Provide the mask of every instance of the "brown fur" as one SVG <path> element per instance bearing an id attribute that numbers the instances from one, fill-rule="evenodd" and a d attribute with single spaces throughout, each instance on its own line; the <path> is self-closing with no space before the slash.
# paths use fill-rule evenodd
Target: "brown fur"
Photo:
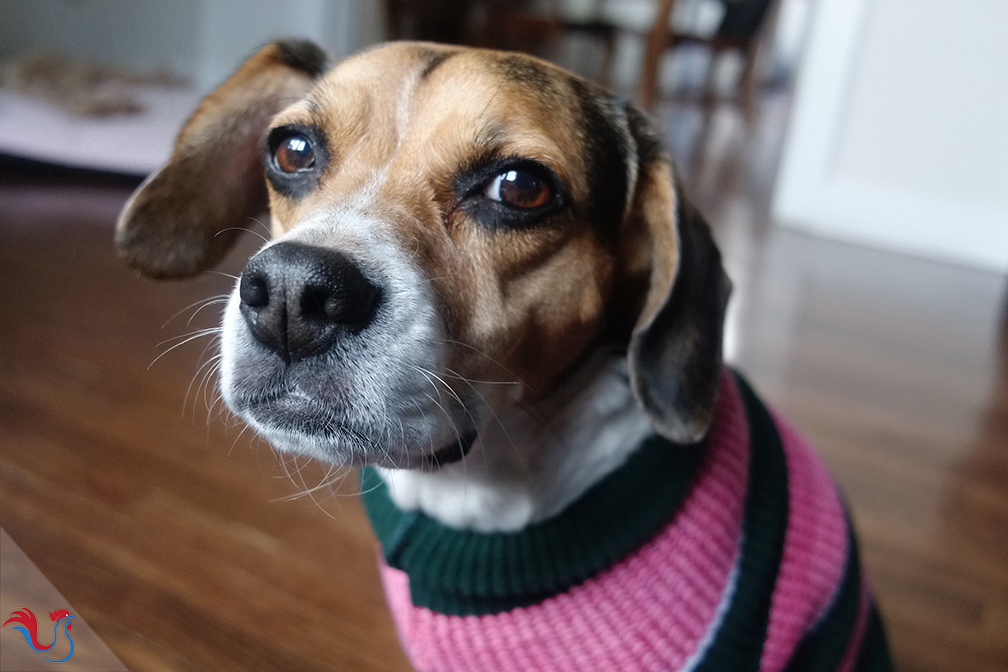
<path id="1" fill-rule="evenodd" d="M 383 175 L 366 209 L 410 255 L 431 283 L 449 344 L 448 369 L 470 379 L 519 381 L 524 401 L 546 392 L 592 348 L 614 338 L 626 348 L 633 332 L 632 365 L 662 367 L 665 363 L 642 338 L 669 304 L 684 258 L 675 228 L 681 209 L 671 163 L 640 115 L 591 84 L 548 63 L 527 56 L 419 43 L 399 43 L 372 50 L 345 61 L 316 82 L 279 61 L 268 46 L 200 106 L 180 135 L 172 161 L 141 190 L 123 216 L 118 241 L 130 263 L 155 276 L 196 273 L 220 256 L 227 243 L 219 232 L 242 225 L 264 199 L 261 164 L 249 162 L 268 126 L 298 122 L 323 131 L 330 158 L 317 188 L 296 200 L 269 188 L 269 204 L 275 236 L 351 201 L 377 175 Z M 522 229 L 490 230 L 474 221 L 458 203 L 454 180 L 461 170 L 490 154 L 527 157 L 550 167 L 566 185 L 570 207 L 536 225 Z M 669 338 L 716 340 L 716 366 L 720 366 L 720 322 L 724 306 L 714 301 L 709 325 L 694 321 L 665 329 Z M 700 420 L 666 425 L 674 440 L 695 441 L 705 430 L 715 390 L 705 390 L 702 398 L 685 404 Z M 632 366 L 636 387 L 651 384 Z M 651 375 L 681 376 L 681 371 L 661 371 Z M 711 286 L 711 295 L 728 295 Z M 675 315 L 661 322 L 676 325 Z"/>

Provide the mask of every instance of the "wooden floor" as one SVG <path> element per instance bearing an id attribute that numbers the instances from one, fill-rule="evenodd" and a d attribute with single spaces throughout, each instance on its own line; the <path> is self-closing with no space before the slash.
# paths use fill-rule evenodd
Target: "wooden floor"
<path id="1" fill-rule="evenodd" d="M 157 283 L 136 277 L 117 264 L 111 246 L 112 223 L 132 185 L 81 176 L 50 176 L 7 167 L 0 177 L 0 524 L 131 670 L 408 670 L 386 611 L 374 562 L 375 541 L 348 483 L 289 501 L 326 474 L 313 465 L 282 463 L 271 450 L 223 417 L 201 366 L 213 352 L 212 334 L 157 356 L 188 333 L 214 326 L 218 305 L 210 305 L 188 321 L 198 303 L 227 291 L 231 279 L 212 273 L 190 283 Z M 713 224 L 736 286 L 729 322 L 728 353 L 770 401 L 817 444 L 846 492 L 900 671 L 1003 671 L 1008 669 L 1008 339 L 1003 319 L 1004 277 L 835 243 L 775 229 L 768 220 L 768 203 L 786 101 L 768 100 L 758 125 L 749 134 L 731 109 L 707 117 L 686 108 L 661 113 L 695 197 Z M 251 234 L 222 270 L 235 273 L 257 241 Z"/>

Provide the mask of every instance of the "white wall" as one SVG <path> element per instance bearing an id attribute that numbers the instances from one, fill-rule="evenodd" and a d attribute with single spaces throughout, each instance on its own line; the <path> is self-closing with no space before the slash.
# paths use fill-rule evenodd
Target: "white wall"
<path id="1" fill-rule="evenodd" d="M 200 28 L 202 55 L 195 79 L 200 88 L 209 89 L 227 77 L 256 48 L 280 36 L 290 36 L 314 40 L 336 56 L 346 56 L 371 43 L 383 40 L 384 31 L 380 2 L 373 0 L 201 0 Z"/>
<path id="2" fill-rule="evenodd" d="M 383 3 L 379 0 L 0 0 L 0 58 L 38 49 L 57 51 L 77 58 L 114 65 L 123 65 L 139 70 L 168 69 L 191 80 L 200 90 L 207 90 L 224 79 L 256 48 L 281 35 L 313 39 L 338 56 L 347 55 L 383 38 Z"/>
<path id="3" fill-rule="evenodd" d="M 141 70 L 165 68 L 186 76 L 194 75 L 199 64 L 200 50 L 195 28 L 203 0 L 0 0 L 0 57 L 7 57 L 37 49 L 53 50 L 77 58 L 109 64 L 125 64 Z"/>
<path id="4" fill-rule="evenodd" d="M 774 214 L 782 224 L 840 238 L 1004 271 L 1008 270 L 1008 2 L 996 0 L 819 0 L 799 81 L 774 202 Z"/>

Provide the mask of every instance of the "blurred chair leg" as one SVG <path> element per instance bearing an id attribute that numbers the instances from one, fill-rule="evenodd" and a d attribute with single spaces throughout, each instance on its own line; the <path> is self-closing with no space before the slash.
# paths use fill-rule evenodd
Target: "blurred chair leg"
<path id="1" fill-rule="evenodd" d="M 658 73 L 660 62 L 669 41 L 669 32 L 668 23 L 675 0 L 659 0 L 658 9 L 654 23 L 648 35 L 644 59 L 642 66 L 638 92 L 638 102 L 643 109 L 650 110 L 655 100 L 658 83 Z"/>
<path id="2" fill-rule="evenodd" d="M 756 65 L 758 48 L 751 48 L 745 55 L 745 64 L 738 83 L 738 94 L 740 107 L 746 122 L 751 123 L 755 120 L 757 97 Z"/>
<path id="3" fill-rule="evenodd" d="M 719 97 L 716 88 L 716 83 L 719 64 L 724 51 L 714 48 L 709 48 L 710 55 L 704 80 L 698 98 L 700 104 L 705 110 L 708 115 L 716 107 L 719 102 Z"/>
<path id="4" fill-rule="evenodd" d="M 614 58 L 616 43 L 616 33 L 615 29 L 609 29 L 602 35 L 603 43 L 603 56 L 598 77 L 598 81 L 604 86 L 609 86 L 612 78 L 612 69 Z"/>

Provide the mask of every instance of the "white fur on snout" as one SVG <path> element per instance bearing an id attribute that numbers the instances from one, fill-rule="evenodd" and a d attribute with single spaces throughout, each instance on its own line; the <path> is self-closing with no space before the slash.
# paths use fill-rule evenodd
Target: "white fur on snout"
<path id="1" fill-rule="evenodd" d="M 411 260 L 414 251 L 402 249 L 387 233 L 388 224 L 353 210 L 339 210 L 305 221 L 267 246 L 286 241 L 338 250 L 353 260 L 370 280 L 381 287 L 382 295 L 374 321 L 358 334 L 338 337 L 333 347 L 307 362 L 285 367 L 278 358 L 255 340 L 241 315 L 237 284 L 233 290 L 223 320 L 221 390 L 228 407 L 278 449 L 346 465 L 368 463 L 405 466 L 421 464 L 422 458 L 454 442 L 468 419 L 445 391 L 437 391 L 429 372 L 442 372 L 444 357 L 443 326 L 434 306 L 429 284 Z M 269 409 L 249 408 L 242 400 L 266 393 L 297 405 L 306 425 L 324 423 L 333 430 L 327 434 L 279 425 L 268 417 Z"/>

